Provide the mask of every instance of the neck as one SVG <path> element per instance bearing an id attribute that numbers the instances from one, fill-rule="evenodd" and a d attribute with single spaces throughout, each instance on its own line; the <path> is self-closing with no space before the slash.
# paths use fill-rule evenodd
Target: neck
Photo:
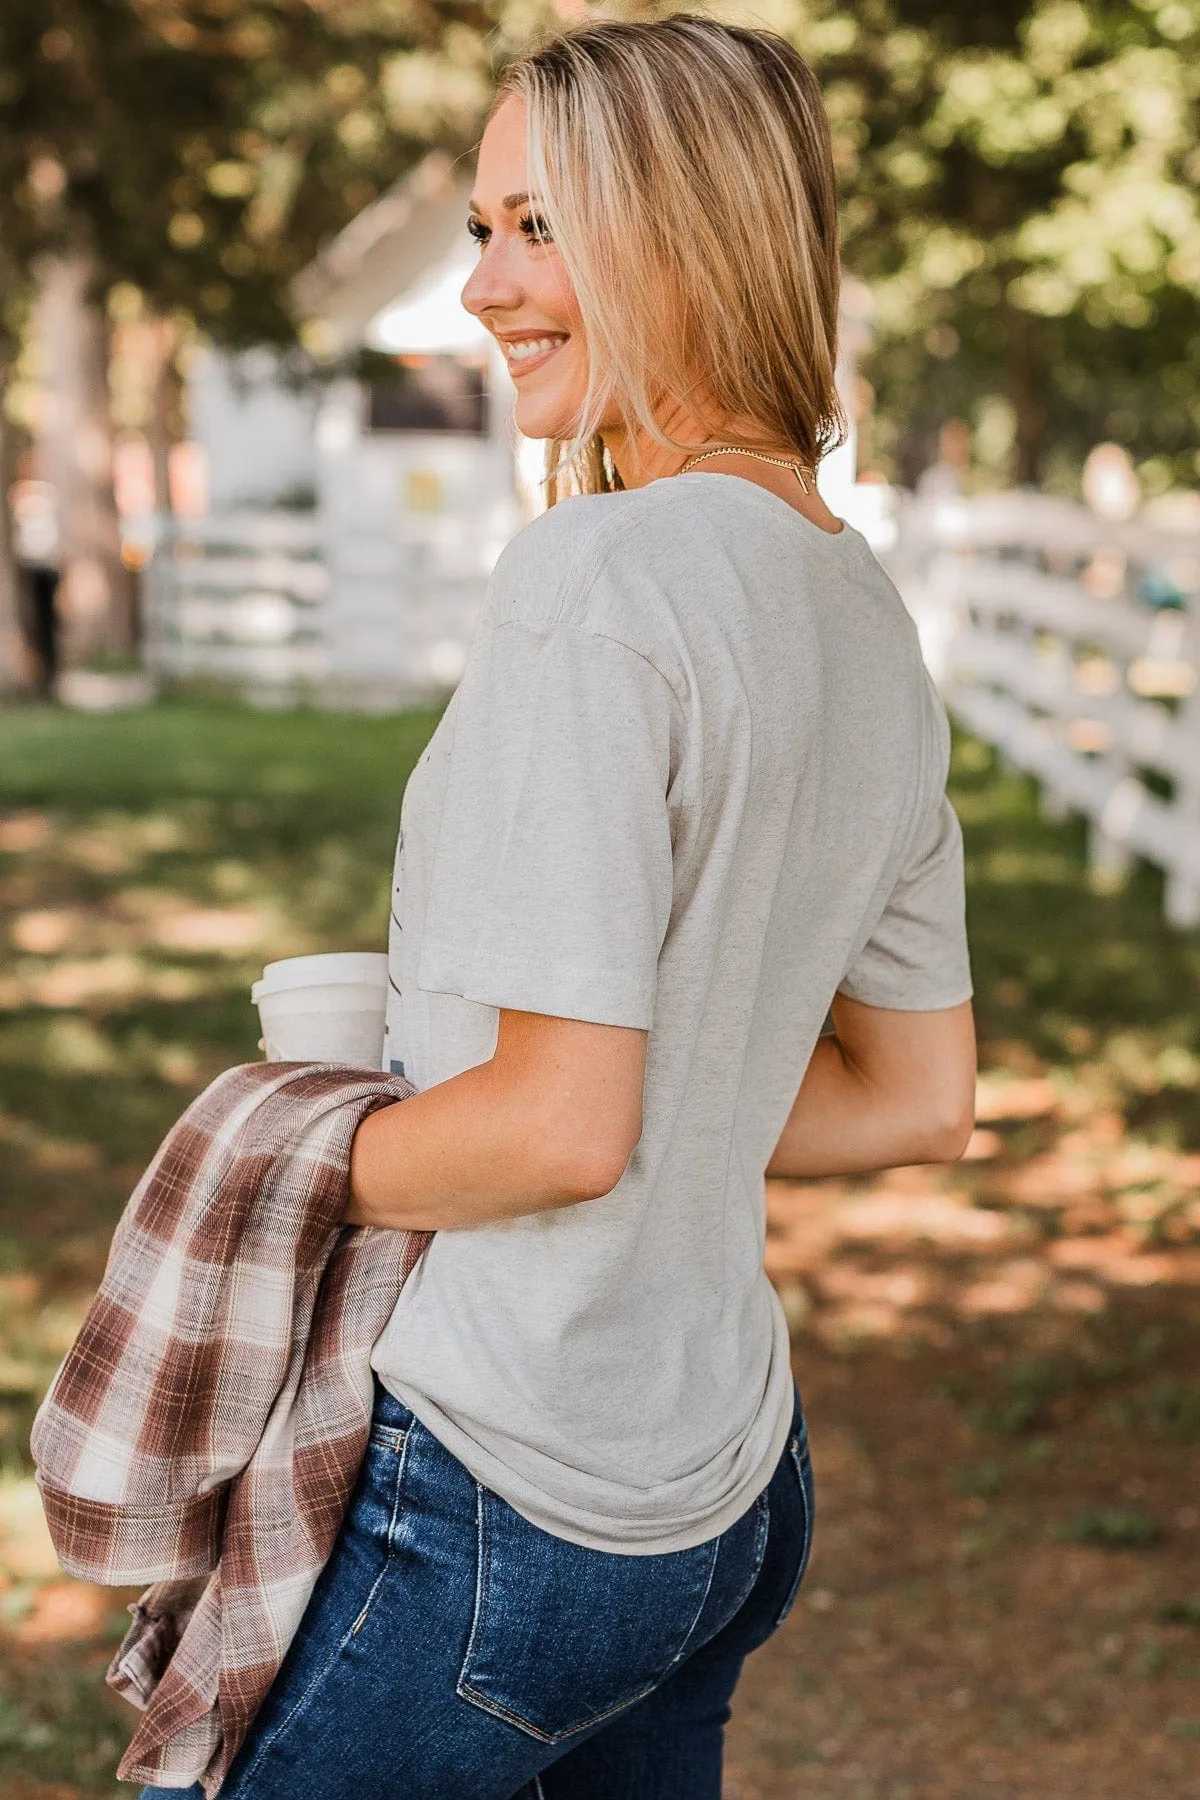
<path id="1" fill-rule="evenodd" d="M 628 433 L 618 428 L 602 428 L 601 435 L 625 489 L 634 489 L 679 472 L 691 454 L 740 441 L 766 453 L 788 458 L 796 454 L 789 446 L 773 444 L 752 421 L 716 416 L 704 417 L 682 403 L 670 402 L 661 407 L 656 416 L 663 430 L 689 447 L 679 451 L 660 445 L 641 429 Z M 726 462 L 714 458 L 703 467 L 742 476 L 782 498 L 824 530 L 835 536 L 843 528 L 813 483 L 805 490 L 798 484 L 794 470 L 731 454 Z"/>
<path id="2" fill-rule="evenodd" d="M 670 401 L 658 410 L 658 423 L 667 434 L 688 445 L 690 449 L 677 451 L 658 444 L 640 426 L 630 433 L 619 427 L 602 430 L 601 436 L 626 490 L 640 487 L 660 478 L 676 474 L 693 451 L 727 440 L 716 434 L 712 426 L 681 401 Z"/>
<path id="3" fill-rule="evenodd" d="M 661 404 L 656 416 L 662 430 L 688 447 L 680 451 L 661 445 L 640 427 L 629 433 L 620 427 L 601 430 L 601 437 L 626 490 L 644 486 L 657 479 L 677 474 L 691 454 L 741 441 L 769 453 L 785 457 L 795 454 L 785 445 L 774 446 L 752 420 L 704 416 L 681 401 L 672 399 Z M 751 465 L 753 476 L 765 485 L 777 485 L 762 473 L 763 464 Z M 781 470 L 780 474 L 793 481 L 789 471 Z"/>

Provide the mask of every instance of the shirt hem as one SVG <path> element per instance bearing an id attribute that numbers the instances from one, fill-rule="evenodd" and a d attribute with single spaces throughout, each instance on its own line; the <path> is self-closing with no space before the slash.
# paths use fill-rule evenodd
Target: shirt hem
<path id="1" fill-rule="evenodd" d="M 589 1530 L 578 1523 L 578 1514 L 531 1490 L 512 1470 L 457 1427 L 429 1398 L 379 1369 L 375 1370 L 381 1383 L 466 1469 L 473 1479 L 502 1499 L 531 1524 L 549 1534 L 582 1547 L 613 1554 L 634 1555 L 668 1554 L 707 1543 L 736 1524 L 770 1482 L 788 1441 L 795 1406 L 787 1326 L 779 1312 L 767 1390 L 773 1385 L 777 1358 L 782 1357 L 788 1371 L 778 1415 L 766 1450 L 749 1474 L 722 1503 L 697 1520 L 673 1530 L 648 1529 L 649 1522 L 613 1517 L 611 1533 Z"/>

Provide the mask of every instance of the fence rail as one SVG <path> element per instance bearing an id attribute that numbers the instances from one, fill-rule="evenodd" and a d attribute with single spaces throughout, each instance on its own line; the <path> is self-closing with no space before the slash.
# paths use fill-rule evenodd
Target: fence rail
<path id="1" fill-rule="evenodd" d="M 1077 811 L 1088 817 L 1092 864 L 1102 874 L 1117 877 L 1133 856 L 1146 858 L 1166 872 L 1166 917 L 1181 928 L 1200 925 L 1200 534 L 1157 530 L 1141 522 L 1107 523 L 1080 507 L 1030 491 L 966 498 L 914 499 L 902 510 L 893 561 L 897 579 L 921 627 L 927 656 L 952 712 L 1012 763 L 1037 777 L 1048 811 Z"/>
<path id="2" fill-rule="evenodd" d="M 324 612 L 328 586 L 316 520 L 301 514 L 249 513 L 207 518 L 174 526 L 157 543 L 146 574 L 147 660 L 156 673 L 173 678 L 208 678 L 251 689 L 258 697 L 288 697 L 319 681 L 323 668 Z"/>
<path id="3" fill-rule="evenodd" d="M 454 518 L 405 519 L 403 534 L 396 533 L 389 515 L 369 528 L 317 515 L 278 513 L 221 514 L 174 527 L 158 538 L 145 573 L 147 663 L 154 674 L 171 679 L 214 679 L 260 704 L 279 705 L 301 700 L 374 712 L 444 698 L 459 677 L 482 598 L 488 569 L 499 548 L 491 515 L 474 524 Z"/>

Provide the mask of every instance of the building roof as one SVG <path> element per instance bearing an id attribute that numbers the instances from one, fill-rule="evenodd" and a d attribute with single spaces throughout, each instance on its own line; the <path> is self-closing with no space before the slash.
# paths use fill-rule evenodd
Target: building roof
<path id="1" fill-rule="evenodd" d="M 415 288 L 449 257 L 463 236 L 471 171 L 444 151 L 430 153 L 395 185 L 355 217 L 293 282 L 292 299 L 300 316 L 323 327 L 330 355 L 363 343 L 379 314 Z"/>

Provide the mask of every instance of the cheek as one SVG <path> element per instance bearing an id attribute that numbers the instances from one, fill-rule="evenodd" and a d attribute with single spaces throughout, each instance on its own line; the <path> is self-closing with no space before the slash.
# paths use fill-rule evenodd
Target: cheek
<path id="1" fill-rule="evenodd" d="M 577 299 L 565 267 L 556 255 L 550 255 L 536 262 L 526 283 L 528 294 L 534 299 L 548 321 L 552 320 L 562 329 L 574 334 L 581 331 L 582 326 Z"/>
<path id="2" fill-rule="evenodd" d="M 547 294 L 547 302 L 554 306 L 554 317 L 562 329 L 570 333 L 570 340 L 563 363 L 562 375 L 581 390 L 586 388 L 589 363 L 589 354 L 585 328 L 574 292 L 560 264 L 552 290 L 553 298 Z"/>
<path id="3" fill-rule="evenodd" d="M 586 390 L 589 371 L 589 361 L 587 344 L 580 327 L 573 332 L 569 348 L 569 361 L 564 368 L 564 375 L 569 379 L 577 397 L 581 399 Z"/>

